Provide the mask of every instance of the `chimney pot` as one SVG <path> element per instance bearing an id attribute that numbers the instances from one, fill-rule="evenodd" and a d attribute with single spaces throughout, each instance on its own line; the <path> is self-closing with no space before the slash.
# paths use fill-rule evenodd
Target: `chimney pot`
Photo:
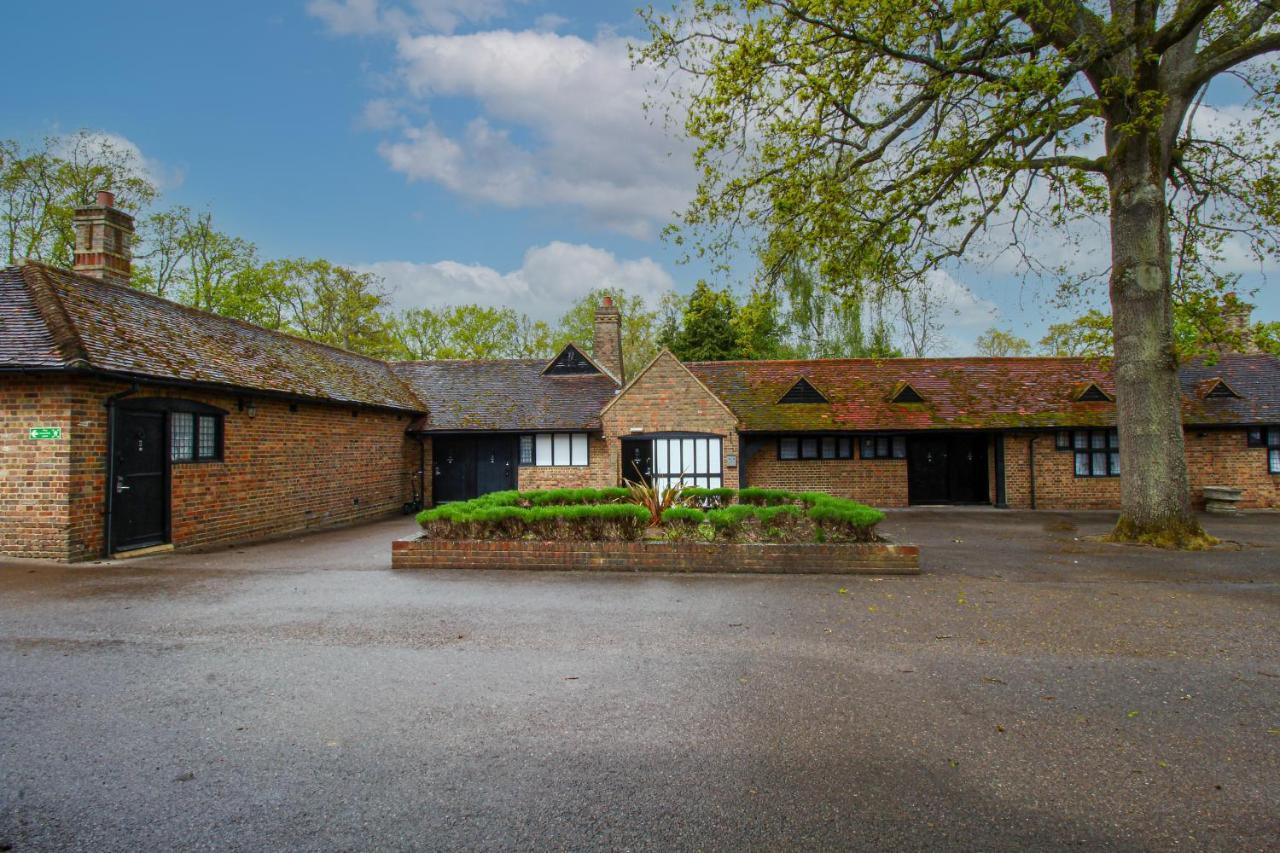
<path id="1" fill-rule="evenodd" d="M 114 193 L 105 190 L 101 190 L 96 193 L 97 203 L 99 207 L 113 208 L 115 205 Z"/>
<path id="2" fill-rule="evenodd" d="M 605 295 L 603 298 L 603 307 L 613 307 L 613 302 L 612 297 L 609 295 Z"/>

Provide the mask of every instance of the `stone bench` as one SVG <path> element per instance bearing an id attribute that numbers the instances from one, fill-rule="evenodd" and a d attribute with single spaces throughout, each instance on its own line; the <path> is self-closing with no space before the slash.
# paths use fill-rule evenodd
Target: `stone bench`
<path id="1" fill-rule="evenodd" d="M 1234 514 L 1238 512 L 1238 505 L 1242 497 L 1242 489 L 1233 487 L 1221 486 L 1204 486 L 1203 491 L 1206 512 L 1221 514 Z"/>

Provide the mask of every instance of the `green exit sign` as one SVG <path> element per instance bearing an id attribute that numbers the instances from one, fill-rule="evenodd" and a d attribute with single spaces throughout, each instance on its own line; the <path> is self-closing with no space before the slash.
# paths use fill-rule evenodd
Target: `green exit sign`
<path id="1" fill-rule="evenodd" d="M 59 427 L 34 427 L 29 429 L 29 438 L 32 440 L 58 440 L 62 438 L 62 429 Z"/>

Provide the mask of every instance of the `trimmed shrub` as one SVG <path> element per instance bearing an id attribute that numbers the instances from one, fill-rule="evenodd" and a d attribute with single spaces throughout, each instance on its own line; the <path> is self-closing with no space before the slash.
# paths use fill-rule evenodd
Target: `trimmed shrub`
<path id="1" fill-rule="evenodd" d="M 781 504 L 793 499 L 794 494 L 785 490 L 758 488 L 753 488 L 740 489 L 738 493 L 738 500 L 740 504 L 763 505 L 774 505 Z"/>
<path id="2" fill-rule="evenodd" d="M 703 507 L 712 508 L 721 507 L 731 504 L 738 495 L 738 491 L 734 489 L 725 487 L 713 488 L 690 487 L 683 490 L 681 497 L 684 502 Z"/>
<path id="3" fill-rule="evenodd" d="M 614 503 L 627 497 L 629 491 L 624 488 L 593 489 L 589 488 L 564 488 L 522 493 L 519 497 L 533 506 L 562 505 L 574 505 Z"/>
<path id="4" fill-rule="evenodd" d="M 642 502 L 638 489 L 614 488 L 610 489 L 560 489 L 523 492 L 509 491 L 492 493 L 467 502 L 446 504 L 421 512 L 416 518 L 430 537 L 457 539 L 632 540 L 644 535 L 646 528 L 659 521 L 671 537 L 760 542 L 825 541 L 875 541 L 875 528 L 885 514 L 861 503 L 819 492 L 796 493 L 775 489 L 687 489 L 682 495 L 696 505 L 655 506 Z M 703 502 L 712 506 L 706 513 L 695 504 Z"/>

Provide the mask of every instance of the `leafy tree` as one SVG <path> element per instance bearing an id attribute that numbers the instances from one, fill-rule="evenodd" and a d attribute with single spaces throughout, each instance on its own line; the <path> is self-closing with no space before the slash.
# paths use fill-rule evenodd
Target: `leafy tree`
<path id="1" fill-rule="evenodd" d="M 467 304 L 445 307 L 437 310 L 415 309 L 402 313 L 394 327 L 399 356 L 417 360 L 448 359 L 486 359 L 540 356 L 548 353 L 549 330 L 546 324 L 533 323 L 512 309 Z"/>
<path id="2" fill-rule="evenodd" d="M 1022 239 L 1037 230 L 1104 215 L 1110 222 L 1110 292 L 1114 330 L 1122 478 L 1117 538 L 1190 545 L 1203 541 L 1191 511 L 1180 414 L 1172 308 L 1171 246 L 1204 244 L 1200 232 L 1230 229 L 1248 234 L 1257 253 L 1277 253 L 1280 180 L 1266 131 L 1280 122 L 1280 69 L 1266 57 L 1280 50 L 1280 7 L 1270 0 L 1125 0 L 939 0 L 926 4 L 879 0 L 692 0 L 673 16 L 646 12 L 652 38 L 638 56 L 681 82 L 675 111 L 694 140 L 701 184 L 682 220 L 702 251 L 725 252 L 744 234 L 755 240 L 766 265 L 800 253 L 818 259 L 823 278 L 857 291 L 871 284 L 912 290 L 931 271 L 967 253 L 975 238 L 1005 235 L 1030 265 L 1037 261 Z M 1191 118 L 1201 107 L 1212 80 L 1235 74 L 1253 112 L 1228 133 L 1211 134 Z"/>
<path id="3" fill-rule="evenodd" d="M 1050 325 L 1045 336 L 1038 343 L 1043 354 L 1062 357 L 1107 357 L 1111 355 L 1113 338 L 1110 316 L 1094 309 L 1076 320 Z"/>
<path id="4" fill-rule="evenodd" d="M 990 357 L 1026 356 L 1030 351 L 1030 345 L 1028 341 L 1009 332 L 993 327 L 978 337 L 976 344 L 976 350 L 979 355 Z"/>
<path id="5" fill-rule="evenodd" d="M 525 315 L 520 315 L 517 325 L 515 342 L 513 343 L 512 358 L 551 358 L 556 348 L 554 344 L 555 332 L 546 321 L 534 321 Z"/>
<path id="6" fill-rule="evenodd" d="M 704 281 L 699 281 L 685 302 L 679 327 L 666 344 L 677 357 L 685 361 L 719 361 L 740 358 L 741 352 L 735 321 L 738 306 L 728 290 L 715 290 Z"/>
<path id="7" fill-rule="evenodd" d="M 1180 351 L 1214 359 L 1223 352 L 1256 351 L 1280 355 L 1280 322 L 1250 322 L 1249 317 L 1253 307 L 1231 291 L 1216 297 L 1213 293 L 1194 292 L 1188 301 L 1174 304 L 1174 322 L 1175 338 Z M 1094 309 L 1073 321 L 1051 325 L 1040 343 L 1041 350 L 1049 355 L 1111 357 L 1113 337 L 1110 316 Z M 1234 317 L 1241 317 L 1241 322 L 1233 322 Z"/>
<path id="8" fill-rule="evenodd" d="M 850 294 L 838 294 L 821 282 L 809 266 L 794 261 L 786 264 L 777 284 L 785 296 L 785 322 L 794 341 L 794 354 L 800 358 L 836 358 L 869 356 L 862 323 L 862 299 Z"/>
<path id="9" fill-rule="evenodd" d="M 75 208 L 92 202 L 98 190 L 113 191 L 119 208 L 134 211 L 152 202 L 157 192 L 134 153 L 102 135 L 83 130 L 69 136 L 45 138 L 40 146 L 29 150 L 16 140 L 0 140 L 0 231 L 6 263 L 13 264 L 27 258 L 69 268 L 73 264 L 74 236 L 72 221 Z"/>
<path id="10" fill-rule="evenodd" d="M 785 357 L 791 354 L 784 341 L 785 326 L 779 315 L 779 301 L 771 289 L 760 287 L 752 290 L 744 302 L 738 306 L 732 319 L 732 325 L 736 333 L 737 351 L 736 357 L 746 359 L 771 359 Z"/>
<path id="11" fill-rule="evenodd" d="M 398 352 L 395 331 L 387 313 L 387 295 L 379 278 L 371 273 L 363 273 L 319 259 L 291 259 L 272 262 L 264 267 L 264 276 L 242 276 L 240 282 L 251 281 L 258 287 L 243 287 L 233 291 L 240 302 L 234 306 L 243 315 L 277 315 L 280 329 L 320 342 L 377 357 L 388 357 Z"/>

